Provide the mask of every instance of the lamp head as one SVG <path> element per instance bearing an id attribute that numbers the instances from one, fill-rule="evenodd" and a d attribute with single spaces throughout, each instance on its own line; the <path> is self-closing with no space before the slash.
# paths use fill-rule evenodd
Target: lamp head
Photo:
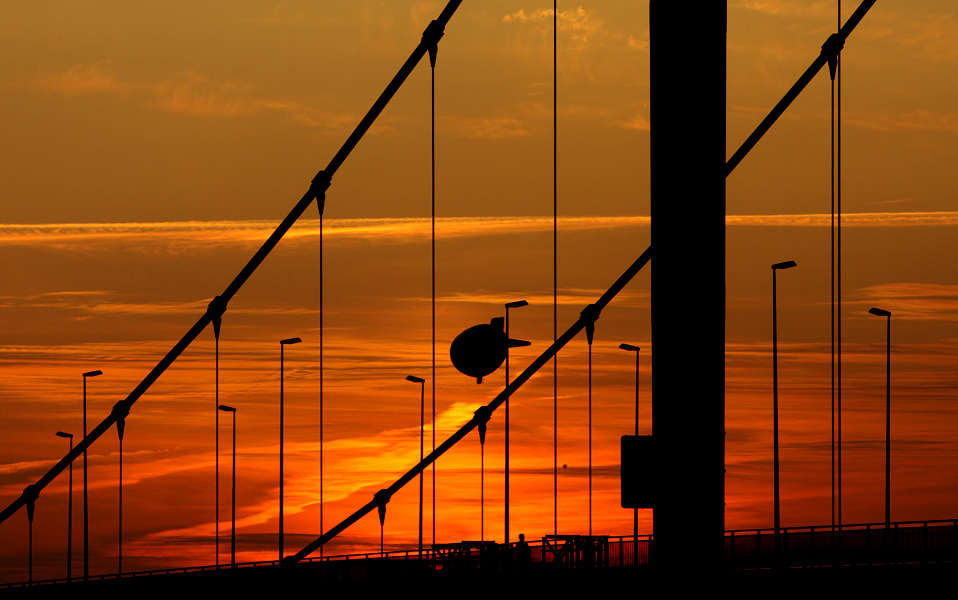
<path id="1" fill-rule="evenodd" d="M 891 317 L 891 312 L 877 308 L 871 308 L 868 312 L 871 314 L 878 316 Z"/>
<path id="2" fill-rule="evenodd" d="M 62 431 L 58 431 L 55 435 L 59 437 L 72 439 L 74 435 Z"/>
<path id="3" fill-rule="evenodd" d="M 424 379 L 414 376 L 411 375 L 406 377 L 406 380 L 411 382 L 420 383 L 424 383 L 425 381 Z"/>
<path id="4" fill-rule="evenodd" d="M 524 300 L 519 300 L 521 301 L 517 301 L 504 304 L 506 308 L 516 308 L 526 306 L 528 305 L 528 302 Z"/>
<path id="5" fill-rule="evenodd" d="M 98 376 L 103 374 L 101 370 L 95 370 L 93 371 L 87 372 L 82 374 L 83 378 L 89 377 L 93 377 Z"/>
<path id="6" fill-rule="evenodd" d="M 219 405 L 217 408 L 218 410 L 226 412 L 231 412 L 235 413 L 236 412 L 236 408 L 225 405 Z"/>
<path id="7" fill-rule="evenodd" d="M 640 351 L 640 348 L 626 343 L 619 344 L 619 348 L 624 350 L 637 352 Z"/>
<path id="8" fill-rule="evenodd" d="M 792 268 L 798 265 L 793 261 L 787 261 L 779 263 L 771 265 L 773 270 L 782 270 Z"/>
<path id="9" fill-rule="evenodd" d="M 281 345 L 290 345 L 300 343 L 303 341 L 298 337 L 293 337 L 295 338 L 291 338 L 285 339 L 280 341 Z"/>

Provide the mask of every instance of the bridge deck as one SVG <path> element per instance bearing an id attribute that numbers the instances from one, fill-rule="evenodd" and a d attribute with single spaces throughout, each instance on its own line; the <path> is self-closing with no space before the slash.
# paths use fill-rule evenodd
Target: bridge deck
<path id="1" fill-rule="evenodd" d="M 278 561 L 230 565 L 179 568 L 92 577 L 89 582 L 74 580 L 73 585 L 102 589 L 128 588 L 190 590 L 233 588 L 240 590 L 281 587 L 300 588 L 392 585 L 402 582 L 442 584 L 469 581 L 474 585 L 500 584 L 557 587 L 586 584 L 599 578 L 606 582 L 620 578 L 654 578 L 649 559 L 654 560 L 652 536 L 564 536 L 550 536 L 529 544 L 529 553 L 523 553 L 514 543 L 508 547 L 490 542 L 465 542 L 439 545 L 420 554 L 416 550 L 313 558 L 296 565 L 280 565 Z M 786 528 L 781 531 L 781 553 L 776 555 L 775 532 L 771 529 L 728 531 L 725 537 L 725 566 L 731 578 L 742 581 L 789 577 L 805 580 L 857 577 L 859 573 L 881 573 L 883 578 L 908 578 L 918 572 L 953 577 L 958 556 L 958 520 L 896 523 L 886 530 L 883 524 L 852 525 L 839 528 L 823 527 Z M 67 580 L 0 585 L 6 594 L 19 592 L 36 598 L 61 592 Z M 800 575 L 797 571 L 819 571 Z"/>

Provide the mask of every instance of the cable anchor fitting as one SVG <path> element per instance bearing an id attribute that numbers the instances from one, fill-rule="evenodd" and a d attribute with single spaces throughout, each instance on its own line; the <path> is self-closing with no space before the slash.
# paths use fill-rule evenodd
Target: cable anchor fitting
<path id="1" fill-rule="evenodd" d="M 484 444 L 487 428 L 487 424 L 491 417 L 492 411 L 489 406 L 482 406 L 474 412 L 474 418 L 477 422 L 481 446 Z"/>
<path id="2" fill-rule="evenodd" d="M 320 216 L 324 214 L 325 200 L 326 199 L 325 192 L 330 187 L 331 181 L 331 176 L 321 169 L 311 181 L 310 192 L 317 201 L 317 206 Z"/>
<path id="3" fill-rule="evenodd" d="M 844 45 L 844 40 L 838 33 L 830 35 L 822 46 L 821 55 L 825 57 L 829 68 L 830 78 L 835 81 L 837 68 L 838 56 Z"/>
<path id="4" fill-rule="evenodd" d="M 125 417 L 129 415 L 130 409 L 129 405 L 124 401 L 120 401 L 115 404 L 111 412 L 116 418 L 116 422 L 118 437 L 122 441 L 125 429 Z"/>
<path id="5" fill-rule="evenodd" d="M 382 489 L 374 494 L 374 502 L 378 509 L 378 513 L 381 526 L 384 526 L 384 522 L 386 513 L 386 506 L 391 498 L 391 492 L 387 489 Z"/>
<path id="6" fill-rule="evenodd" d="M 207 313 L 209 314 L 213 325 L 215 338 L 218 339 L 220 335 L 222 316 L 227 309 L 227 301 L 221 296 L 215 296 L 208 306 Z"/>
<path id="7" fill-rule="evenodd" d="M 444 28 L 437 20 L 433 20 L 422 34 L 422 42 L 426 47 L 429 53 L 431 67 L 435 69 L 438 49 L 438 43 L 444 34 Z"/>
<path id="8" fill-rule="evenodd" d="M 27 508 L 28 521 L 31 523 L 33 522 L 35 507 L 35 503 L 39 495 L 39 487 L 35 484 L 29 484 L 24 490 L 22 494 L 26 502 Z"/>
<path id="9" fill-rule="evenodd" d="M 584 321 L 585 325 L 588 343 L 591 346 L 593 342 L 595 326 L 595 323 L 600 316 L 601 310 L 594 304 L 589 304 L 580 312 L 580 321 Z"/>

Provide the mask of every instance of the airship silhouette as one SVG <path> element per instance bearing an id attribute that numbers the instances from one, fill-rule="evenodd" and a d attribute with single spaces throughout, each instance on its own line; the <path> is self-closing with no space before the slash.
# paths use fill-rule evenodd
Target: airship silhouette
<path id="1" fill-rule="evenodd" d="M 477 383 L 481 383 L 484 377 L 496 371 L 505 360 L 508 348 L 526 346 L 530 345 L 529 341 L 507 339 L 504 329 L 504 317 L 492 318 L 491 323 L 473 326 L 460 333 L 453 341 L 450 348 L 450 357 L 454 366 L 464 374 L 477 379 Z"/>

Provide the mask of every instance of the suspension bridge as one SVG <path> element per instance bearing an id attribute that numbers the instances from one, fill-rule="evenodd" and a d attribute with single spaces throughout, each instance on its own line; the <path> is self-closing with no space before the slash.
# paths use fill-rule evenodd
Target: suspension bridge
<path id="1" fill-rule="evenodd" d="M 680 195 L 708 199 L 692 216 L 682 202 L 653 202 L 653 234 L 656 238 L 655 305 L 656 377 L 653 410 L 654 433 L 642 448 L 655 466 L 622 486 L 639 485 L 642 497 L 626 508 L 655 508 L 655 535 L 596 536 L 591 534 L 546 536 L 526 546 L 479 541 L 429 545 L 415 549 L 344 556 L 317 556 L 325 544 L 374 511 L 383 523 L 390 500 L 401 488 L 422 478 L 437 459 L 475 431 L 483 442 L 488 422 L 508 410 L 508 400 L 534 375 L 545 368 L 571 340 L 584 331 L 591 347 L 595 327 L 605 309 L 653 257 L 650 246 L 593 302 L 582 307 L 578 319 L 560 333 L 556 319 L 554 343 L 509 381 L 506 387 L 449 437 L 437 444 L 401 477 L 307 545 L 284 553 L 280 536 L 282 560 L 159 570 L 73 577 L 104 586 L 166 578 L 173 585 L 200 586 L 228 575 L 235 581 L 272 580 L 299 576 L 314 582 L 335 583 L 427 573 L 553 573 L 556 569 L 594 573 L 598 570 L 661 568 L 668 573 L 697 563 L 706 572 L 828 566 L 942 564 L 954 563 L 957 522 L 884 523 L 842 526 L 839 470 L 839 525 L 745 531 L 724 530 L 724 324 L 715 311 L 689 322 L 690 305 L 702 303 L 724 308 L 724 182 L 815 76 L 827 68 L 834 81 L 842 49 L 876 0 L 865 0 L 824 44 L 805 72 L 736 152 L 725 162 L 725 6 L 702 7 L 697 15 L 656 0 L 651 5 L 653 95 L 657 108 L 653 153 L 654 197 L 669 198 L 677 194 L 673 173 L 679 170 L 702 175 L 684 183 Z M 315 204 L 321 219 L 335 175 L 416 67 L 427 59 L 434 70 L 441 41 L 462 0 L 451 0 L 423 32 L 421 41 L 330 162 L 313 177 L 307 191 L 241 271 L 146 377 L 59 461 L 0 513 L 0 524 L 23 509 L 32 523 L 35 505 L 46 487 L 79 460 L 104 434 L 116 427 L 122 444 L 124 426 L 139 399 L 210 325 L 217 340 L 230 302 L 297 221 Z M 481 379 L 496 370 L 520 341 L 509 339 L 508 324 L 492 322 L 489 335 L 467 347 L 463 372 Z M 702 272 L 698 281 L 690 282 L 681 272 L 694 262 Z M 699 365 L 701 376 L 692 381 L 682 376 L 690 364 Z M 695 349 L 684 341 L 691 334 L 702 341 Z M 236 410 L 217 403 L 217 415 Z M 690 131 L 703 142 L 689 147 Z M 689 410 L 686 398 L 698 398 L 695 410 Z M 33 582 L 49 587 L 68 581 Z M 433 383 L 435 379 L 435 344 L 433 340 Z"/>

